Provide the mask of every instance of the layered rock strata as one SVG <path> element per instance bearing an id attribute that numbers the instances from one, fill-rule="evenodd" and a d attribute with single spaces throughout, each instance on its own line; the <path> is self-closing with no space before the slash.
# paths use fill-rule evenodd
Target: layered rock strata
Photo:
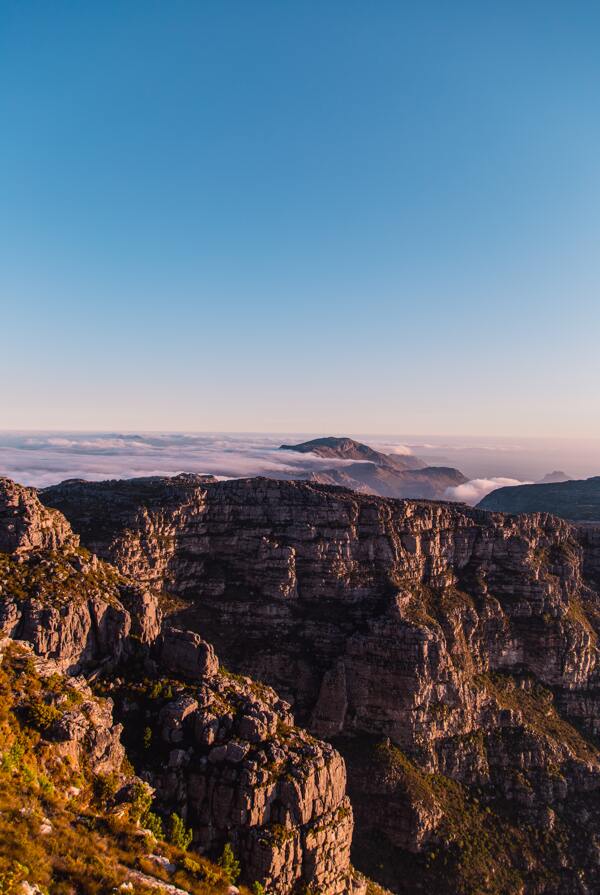
<path id="1" fill-rule="evenodd" d="M 107 682 L 105 692 L 115 697 L 126 731 L 131 731 L 131 753 L 141 774 L 153 787 L 163 813 L 177 812 L 194 831 L 194 845 L 204 853 L 219 854 L 228 841 L 240 857 L 246 879 L 259 881 L 271 895 L 281 895 L 307 889 L 338 895 L 363 892 L 364 887 L 350 871 L 350 849 L 353 826 L 351 806 L 345 793 L 346 779 L 344 760 L 330 744 L 320 742 L 295 726 L 289 706 L 268 687 L 209 665 L 201 676 L 195 670 L 215 654 L 196 634 L 169 629 L 162 645 L 162 654 L 169 653 L 169 671 L 177 677 L 165 680 L 160 694 L 130 681 Z M 141 731 L 146 730 L 146 750 L 135 749 Z"/>
<path id="2" fill-rule="evenodd" d="M 160 629 L 160 614 L 155 597 L 147 590 L 127 580 L 115 569 L 80 547 L 79 540 L 62 514 L 43 507 L 34 490 L 22 487 L 6 479 L 0 480 L 0 630 L 4 635 L 31 643 L 36 654 L 54 660 L 62 671 L 75 672 L 107 660 L 119 660 L 131 636 L 148 645 L 156 638 Z"/>
<path id="3" fill-rule="evenodd" d="M 265 680 L 293 703 L 295 715 L 321 736 L 336 737 L 348 760 L 350 787 L 357 816 L 356 855 L 398 892 L 420 891 L 445 878 L 459 892 L 581 893 L 600 887 L 600 755 L 596 738 L 600 728 L 600 599 L 598 595 L 599 537 L 593 528 L 580 529 L 547 514 L 512 517 L 449 504 L 386 500 L 324 486 L 257 479 L 204 484 L 188 477 L 141 482 L 73 483 L 46 490 L 43 500 L 66 513 L 86 544 L 136 578 L 187 601 L 173 622 L 206 635 L 229 666 Z M 111 522 L 96 526 L 98 516 Z"/>
<path id="4" fill-rule="evenodd" d="M 140 775 L 153 784 L 156 810 L 167 818 L 174 810 L 192 830 L 194 848 L 216 857 L 227 843 L 234 845 L 246 881 L 266 884 L 271 895 L 290 895 L 303 889 L 340 895 L 365 893 L 365 886 L 349 867 L 353 815 L 345 791 L 345 763 L 335 749 L 295 727 L 289 707 L 268 687 L 229 675 L 221 669 L 213 647 L 195 632 L 162 624 L 154 592 L 83 549 L 61 512 L 44 508 L 33 491 L 1 479 L 0 514 L 0 623 L 5 645 L 19 643 L 44 677 L 90 673 L 98 690 L 93 694 L 84 678 L 70 677 L 69 692 L 76 691 L 77 699 L 63 697 L 55 704 L 53 692 L 32 704 L 35 718 L 58 759 L 76 767 L 82 754 L 91 774 L 117 777 L 125 756 L 121 735 L 129 746 Z M 124 724 L 114 724 L 112 690 Z M 142 732 L 147 738 L 139 755 L 135 747 Z"/>

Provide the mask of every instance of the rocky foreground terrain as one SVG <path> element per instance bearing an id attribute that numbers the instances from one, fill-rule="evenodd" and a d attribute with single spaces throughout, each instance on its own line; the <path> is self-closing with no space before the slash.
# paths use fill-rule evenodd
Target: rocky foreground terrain
<path id="1" fill-rule="evenodd" d="M 219 687 L 241 674 L 263 681 L 289 703 L 297 721 L 336 750 L 294 732 L 282 767 L 291 767 L 306 741 L 306 774 L 324 774 L 315 803 L 305 788 L 277 775 L 277 837 L 300 844 L 303 879 L 317 862 L 340 881 L 346 872 L 349 807 L 343 793 L 339 754 L 345 757 L 354 821 L 352 863 L 397 893 L 520 893 L 526 895 L 600 892 L 600 651 L 600 531 L 592 525 L 579 528 L 545 513 L 511 517 L 452 504 L 388 500 L 316 484 L 258 479 L 217 482 L 186 476 L 97 483 L 70 481 L 40 493 L 45 504 L 64 513 L 84 545 L 144 590 L 157 591 L 169 625 L 211 642 L 228 670 Z M 215 820 L 203 807 L 208 780 L 196 750 L 214 749 L 231 784 L 240 767 L 252 792 L 263 767 L 250 738 L 232 722 L 233 741 L 249 744 L 239 762 L 228 765 L 219 720 L 215 742 L 206 743 L 213 706 L 246 698 L 246 681 L 231 699 L 213 682 L 201 695 L 182 690 L 174 732 L 180 737 L 170 777 L 147 764 L 160 797 L 188 812 L 199 843 L 220 847 L 224 829 L 238 823 L 235 841 L 255 872 L 266 865 L 254 847 L 248 819 L 265 828 L 252 794 L 232 812 L 229 789 Z M 124 694 L 126 675 L 107 685 L 127 716 L 131 702 L 138 731 L 147 708 L 142 698 Z M 277 717 L 275 750 L 284 749 L 287 714 L 270 696 L 260 697 L 262 714 Z M 312 861 L 312 832 L 322 828 L 336 828 L 341 866 L 332 869 L 333 852 L 326 832 L 319 859 Z M 152 739 L 166 744 L 170 722 L 162 706 L 158 718 L 150 708 Z M 322 821 L 307 821 L 302 805 L 316 804 Z M 266 875 L 285 858 L 273 848 Z M 237 717 L 236 710 L 222 705 L 221 717 Z M 337 892 L 327 875 L 322 892 Z M 261 745 L 268 768 L 273 760 L 266 746 Z M 294 790 L 295 810 L 285 801 Z M 187 705 L 195 721 L 187 723 Z"/>
<path id="2" fill-rule="evenodd" d="M 335 895 L 363 895 L 381 890 L 356 873 L 349 862 L 354 819 L 346 790 L 345 763 L 338 750 L 296 726 L 290 706 L 268 686 L 229 672 L 220 664 L 212 645 L 195 633 L 164 622 L 154 589 L 129 577 L 84 548 L 61 513 L 44 507 L 33 490 L 0 478 L 0 892 L 26 895 L 122 892 L 227 893 L 250 892 L 233 884 L 240 879 L 255 895 L 326 892 Z"/>

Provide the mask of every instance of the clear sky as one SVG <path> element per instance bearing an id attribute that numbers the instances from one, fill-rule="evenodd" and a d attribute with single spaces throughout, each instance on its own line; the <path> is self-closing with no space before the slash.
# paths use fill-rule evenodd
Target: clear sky
<path id="1" fill-rule="evenodd" d="M 0 373 L 3 385 L 0 428 L 155 429 L 600 436 L 600 6 L 593 2 L 402 2 L 339 0 L 163 0 L 81 2 L 0 0 Z"/>

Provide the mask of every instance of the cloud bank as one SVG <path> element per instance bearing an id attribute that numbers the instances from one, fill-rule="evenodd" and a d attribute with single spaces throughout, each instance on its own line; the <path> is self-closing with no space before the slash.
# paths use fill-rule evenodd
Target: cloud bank
<path id="1" fill-rule="evenodd" d="M 209 473 L 224 478 L 247 476 L 292 476 L 307 471 L 348 465 L 353 462 L 277 450 L 281 444 L 300 442 L 325 433 L 277 433 L 263 434 L 104 432 L 0 432 L 0 473 L 28 485 L 43 487 L 68 478 L 83 478 L 93 480 L 154 475 L 174 475 L 181 472 Z M 463 485 L 448 489 L 446 499 L 475 504 L 494 489 L 538 480 L 551 469 L 566 468 L 581 478 L 600 473 L 598 462 L 600 443 L 591 445 L 583 463 L 574 448 L 557 450 L 555 443 L 536 442 L 522 447 L 518 443 L 500 440 L 497 444 L 476 439 L 371 436 L 358 434 L 353 437 L 387 453 L 418 456 L 429 465 L 458 467 L 470 480 Z"/>
<path id="2" fill-rule="evenodd" d="M 531 484 L 531 482 L 521 481 L 517 479 L 501 477 L 483 478 L 473 479 L 465 483 L 455 487 L 448 488 L 445 495 L 447 499 L 462 502 L 471 505 L 475 505 L 491 492 L 501 487 L 517 486 L 523 484 Z"/>
<path id="3" fill-rule="evenodd" d="M 70 478 L 96 480 L 155 475 L 173 475 L 183 472 L 204 473 L 224 477 L 295 475 L 307 470 L 315 470 L 348 465 L 353 461 L 322 458 L 309 454 L 297 454 L 277 450 L 287 436 L 270 436 L 168 433 L 164 434 L 78 433 L 0 433 L 0 473 L 27 485 L 42 487 Z"/>

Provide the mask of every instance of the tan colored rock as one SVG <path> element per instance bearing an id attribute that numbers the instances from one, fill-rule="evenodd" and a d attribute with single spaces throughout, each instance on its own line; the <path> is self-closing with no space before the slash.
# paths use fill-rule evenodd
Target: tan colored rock
<path id="1" fill-rule="evenodd" d="M 218 670 L 218 662 L 213 647 L 194 632 L 182 630 L 169 626 L 165 626 L 162 631 L 160 649 L 160 657 L 161 667 L 167 672 L 193 680 L 200 680 L 204 677 L 216 674 Z"/>

